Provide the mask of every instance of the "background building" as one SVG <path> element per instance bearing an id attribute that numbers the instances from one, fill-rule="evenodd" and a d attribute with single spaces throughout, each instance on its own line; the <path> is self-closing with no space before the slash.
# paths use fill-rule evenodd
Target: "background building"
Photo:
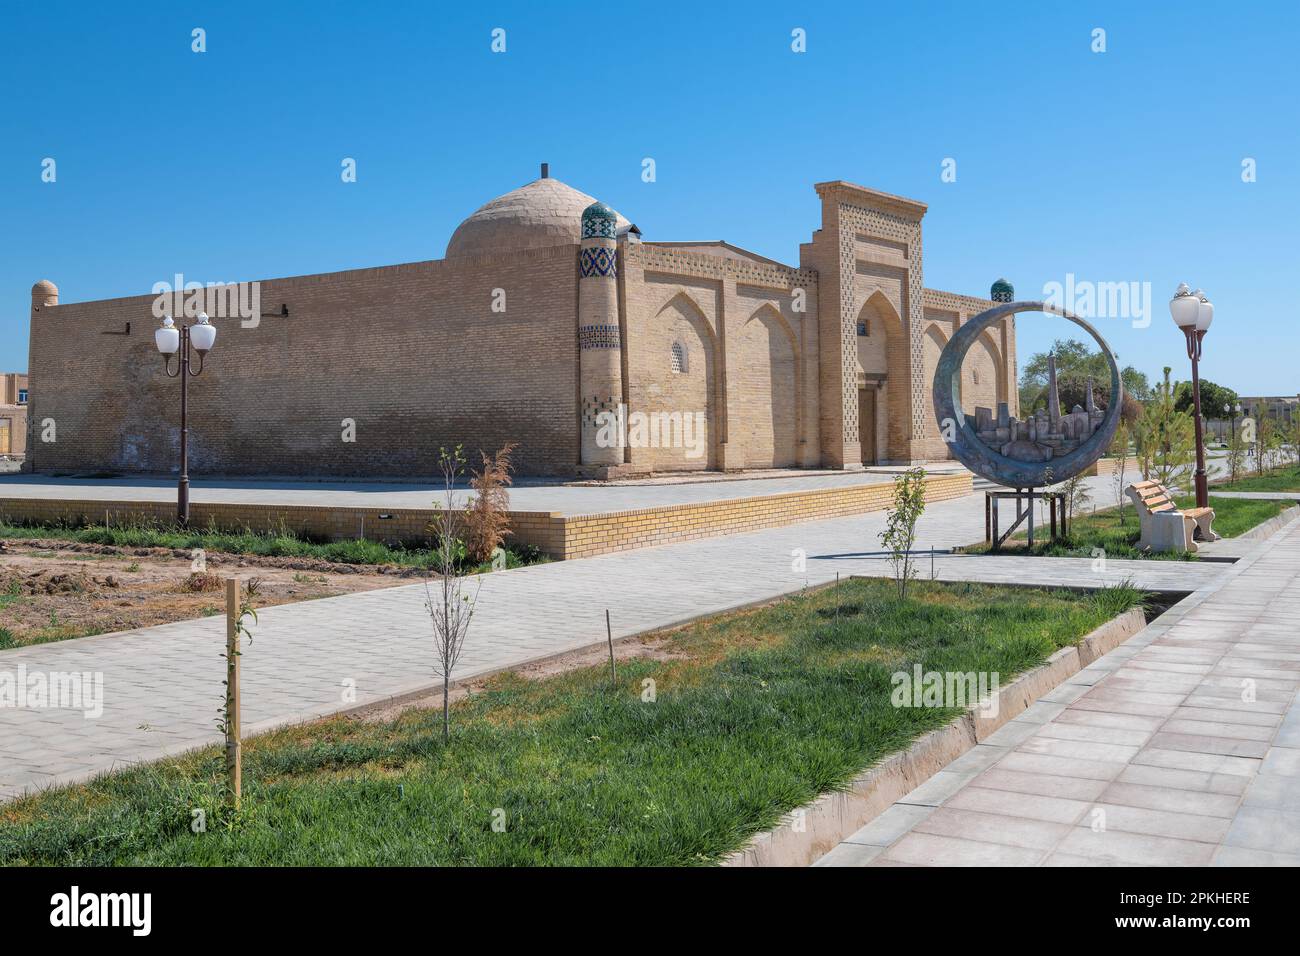
<path id="1" fill-rule="evenodd" d="M 0 456 L 21 457 L 26 453 L 27 431 L 28 375 L 20 373 L 0 373 Z"/>
<path id="2" fill-rule="evenodd" d="M 1240 396 L 1238 402 L 1242 408 L 1242 415 L 1257 418 L 1267 416 L 1275 419 L 1289 427 L 1300 413 L 1300 396 Z"/>
<path id="3" fill-rule="evenodd" d="M 630 220 L 546 173 L 540 178 L 487 203 L 457 227 L 440 260 L 260 282 L 261 313 L 255 323 L 213 316 L 220 333 L 202 376 L 190 388 L 191 470 L 194 474 L 364 476 L 429 475 L 441 446 L 464 445 L 471 456 L 517 441 L 520 473 L 606 477 L 655 471 L 838 467 L 947 458 L 929 396 L 939 353 L 958 326 L 993 302 L 923 287 L 921 203 L 840 181 L 817 184 L 822 224 L 800 248 L 799 266 L 782 264 L 721 241 L 645 241 Z M 57 441 L 39 443 L 29 458 L 36 471 L 165 472 L 175 470 L 179 437 L 176 382 L 165 378 L 154 342 L 156 295 L 60 305 L 54 284 L 44 280 L 33 288 L 30 373 L 34 386 L 33 415 L 56 422 Z M 984 336 L 963 369 L 963 408 L 1017 406 L 1014 318 Z M 689 437 L 671 428 L 654 442 L 611 442 L 599 430 L 614 417 L 692 424 Z"/>

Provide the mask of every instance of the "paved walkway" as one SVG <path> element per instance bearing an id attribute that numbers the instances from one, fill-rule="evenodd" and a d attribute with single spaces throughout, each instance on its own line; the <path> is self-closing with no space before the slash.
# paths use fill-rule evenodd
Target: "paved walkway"
<path id="1" fill-rule="evenodd" d="M 1256 500 L 1276 500 L 1291 501 L 1300 500 L 1300 491 L 1288 492 L 1269 491 L 1265 492 L 1240 492 L 1218 491 L 1212 485 L 1209 490 L 1209 494 L 1214 497 L 1251 499 Z"/>
<path id="2" fill-rule="evenodd" d="M 1300 865 L 1300 585 L 1300 522 L 1294 522 L 1132 639 L 1071 678 L 908 795 L 822 858 L 817 865 Z"/>
<path id="3" fill-rule="evenodd" d="M 625 636 L 777 596 L 853 574 L 889 574 L 887 562 L 877 549 L 884 514 L 872 513 L 484 575 L 460 676 L 467 677 L 605 641 L 604 610 L 610 608 L 615 636 Z M 0 798 L 35 787 L 79 780 L 130 761 L 150 759 L 216 740 L 214 722 L 222 695 L 224 620 L 217 617 L 0 652 L 0 667 L 38 672 L 102 672 L 105 702 L 101 717 L 89 720 L 73 709 L 0 709 Z M 248 733 L 432 686 L 432 640 L 422 583 L 264 609 L 242 661 L 245 729 Z M 934 562 L 937 577 L 1032 584 L 1093 586 L 1130 579 L 1142 587 L 1188 591 L 1212 583 L 1229 565 L 1162 561 L 1109 561 L 1101 568 L 1089 560 L 942 556 Z M 983 499 L 977 495 L 930 505 L 920 524 L 918 548 L 943 547 L 983 540 Z M 806 570 L 794 571 L 796 548 L 807 552 Z M 929 560 L 921 558 L 921 576 L 929 576 Z"/>
<path id="4" fill-rule="evenodd" d="M 680 482 L 591 485 L 570 485 L 555 483 L 522 483 L 510 491 L 513 510 L 551 512 L 568 515 L 598 513 L 862 485 L 893 481 L 893 475 L 877 472 L 799 474 L 790 472 L 777 477 Z M 191 501 L 206 503 L 246 503 L 354 507 L 429 508 L 441 492 L 435 483 L 198 480 L 191 482 Z M 5 498 L 41 498 L 86 500 L 175 501 L 176 481 L 152 478 L 86 479 L 23 475 L 0 475 L 0 513 Z"/>

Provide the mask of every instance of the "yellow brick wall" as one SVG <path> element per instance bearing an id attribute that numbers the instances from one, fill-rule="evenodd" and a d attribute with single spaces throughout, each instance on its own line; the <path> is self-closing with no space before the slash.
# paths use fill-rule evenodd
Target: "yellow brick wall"
<path id="1" fill-rule="evenodd" d="M 516 460 L 520 474 L 572 474 L 578 462 L 576 276 L 577 244 L 516 252 L 505 259 L 483 256 L 261 281 L 261 312 L 273 313 L 286 303 L 291 315 L 263 317 L 255 328 L 245 328 L 237 318 L 213 318 L 219 334 L 202 375 L 190 380 L 190 466 L 192 475 L 321 475 L 426 476 L 436 473 L 438 448 L 462 443 L 475 464 L 479 448 L 492 452 L 507 441 L 519 442 Z M 52 418 L 57 428 L 55 442 L 36 441 L 28 456 L 37 472 L 170 473 L 178 464 L 179 384 L 163 374 L 163 360 L 154 346 L 153 295 L 34 308 L 31 327 L 31 414 L 37 423 Z M 505 312 L 492 312 L 493 289 L 504 290 Z M 344 442 L 344 418 L 355 421 L 355 442 Z"/>
<path id="2" fill-rule="evenodd" d="M 531 544 L 555 559 L 572 559 L 648 546 L 876 511 L 890 506 L 893 483 L 886 483 L 785 493 L 758 497 L 568 517 L 548 512 L 511 512 L 511 543 Z M 236 531 L 272 532 L 283 530 L 314 539 L 341 540 L 363 536 L 391 543 L 422 543 L 428 540 L 427 526 L 435 513 L 430 509 L 380 509 L 195 502 L 191 504 L 191 528 Z M 174 521 L 175 507 L 172 502 L 143 502 L 31 499 L 0 500 L 0 520 L 15 522 L 168 526 Z M 969 473 L 930 476 L 925 479 L 926 501 L 938 501 L 971 493 Z"/>

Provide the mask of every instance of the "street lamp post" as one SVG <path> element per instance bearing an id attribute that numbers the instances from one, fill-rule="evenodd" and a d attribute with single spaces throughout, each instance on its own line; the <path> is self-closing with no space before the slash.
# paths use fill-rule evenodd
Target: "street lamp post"
<path id="1" fill-rule="evenodd" d="M 171 316 L 165 316 L 162 327 L 155 331 L 156 346 L 165 359 L 165 374 L 172 378 L 179 377 L 181 386 L 180 414 L 181 418 L 180 445 L 180 473 L 178 485 L 177 520 L 181 527 L 187 527 L 189 518 L 188 435 L 188 378 L 201 374 L 204 366 L 204 357 L 214 344 L 216 331 L 205 312 L 201 313 L 194 325 L 177 328 Z M 193 370 L 191 364 L 191 345 L 199 357 L 197 372 Z M 176 373 L 171 372 L 171 356 L 180 353 Z"/>
<path id="2" fill-rule="evenodd" d="M 1190 291 L 1186 283 L 1181 283 L 1169 306 L 1173 320 L 1185 335 L 1188 356 L 1191 360 L 1196 452 L 1196 468 L 1194 478 L 1196 502 L 1197 507 L 1208 507 L 1208 486 L 1205 463 L 1201 406 L 1199 383 L 1199 361 L 1201 357 L 1203 340 L 1213 320 L 1214 307 L 1201 290 Z"/>

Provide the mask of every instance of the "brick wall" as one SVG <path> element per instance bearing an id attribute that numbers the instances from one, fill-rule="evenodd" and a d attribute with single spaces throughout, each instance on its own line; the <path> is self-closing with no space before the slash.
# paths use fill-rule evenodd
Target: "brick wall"
<path id="1" fill-rule="evenodd" d="M 438 447 L 463 443 L 475 463 L 478 449 L 493 450 L 508 441 L 517 441 L 520 474 L 572 474 L 577 462 L 576 244 L 488 257 L 433 261 L 261 282 L 262 312 L 276 312 L 286 303 L 291 316 L 262 318 L 257 328 L 243 328 L 237 319 L 213 318 L 219 334 L 202 375 L 190 381 L 190 473 L 197 475 L 427 476 L 435 472 Z M 163 362 L 154 345 L 153 295 L 34 308 L 31 337 L 31 412 L 36 422 L 54 419 L 57 440 L 29 449 L 38 472 L 168 473 L 176 467 L 179 442 L 179 384 L 163 376 Z M 495 288 L 505 290 L 505 313 L 491 311 Z M 345 418 L 355 422 L 355 442 L 343 441 Z"/>
<path id="2" fill-rule="evenodd" d="M 661 544 L 883 510 L 892 502 L 892 482 L 795 492 L 746 498 L 598 514 L 567 516 L 544 512 L 511 512 L 511 543 L 532 544 L 555 559 L 573 559 Z M 427 527 L 434 513 L 431 509 L 377 509 L 192 502 L 191 527 L 233 531 L 288 531 L 309 538 L 340 540 L 362 536 L 391 543 L 422 543 L 428 540 Z M 143 523 L 167 526 L 174 520 L 175 503 L 40 499 L 7 499 L 0 502 L 0 519 L 11 522 L 134 525 Z M 925 480 L 925 500 L 936 501 L 971 494 L 971 475 L 929 475 Z"/>
<path id="3" fill-rule="evenodd" d="M 708 453 L 702 458 L 687 458 L 681 448 L 632 448 L 628 460 L 640 470 L 738 469 L 747 467 L 816 466 L 822 461 L 817 427 L 819 386 L 816 275 L 717 244 L 683 245 L 623 244 L 623 284 L 628 406 L 632 413 L 704 412 L 707 421 Z M 674 342 L 684 346 L 688 362 L 684 372 L 672 372 L 671 351 Z"/>

